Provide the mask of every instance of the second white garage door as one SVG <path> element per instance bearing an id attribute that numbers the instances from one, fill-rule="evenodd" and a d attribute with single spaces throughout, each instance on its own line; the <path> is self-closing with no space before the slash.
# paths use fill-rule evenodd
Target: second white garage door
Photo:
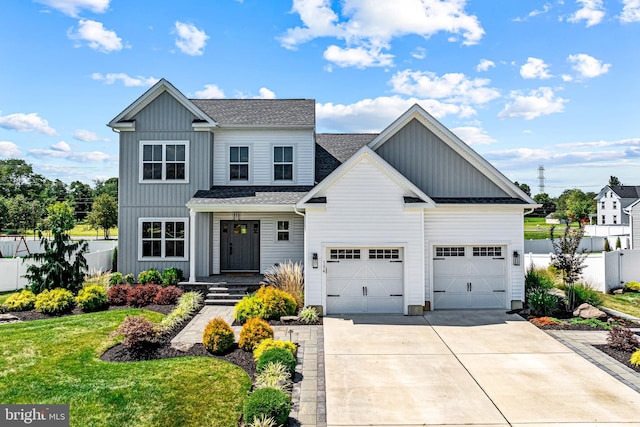
<path id="1" fill-rule="evenodd" d="M 434 246 L 433 269 L 434 309 L 493 308 L 506 308 L 507 285 L 506 274 L 506 247 L 489 245 L 460 245 L 458 246 Z"/>
<path id="2" fill-rule="evenodd" d="M 327 313 L 403 313 L 403 252 L 401 248 L 372 248 L 331 248 L 327 249 L 326 265 Z"/>

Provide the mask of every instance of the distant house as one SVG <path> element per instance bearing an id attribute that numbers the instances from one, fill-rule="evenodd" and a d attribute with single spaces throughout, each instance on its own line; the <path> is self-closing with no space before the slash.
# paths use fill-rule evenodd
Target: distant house
<path id="1" fill-rule="evenodd" d="M 538 205 L 462 140 L 416 104 L 378 134 L 315 134 L 315 101 L 310 99 L 190 100 L 163 78 L 112 120 L 109 124 L 119 135 L 119 240 L 118 265 L 123 272 L 134 273 L 150 268 L 180 267 L 191 282 L 220 273 L 263 273 L 273 265 L 290 259 L 304 263 L 305 304 L 319 307 L 325 313 L 389 313 L 422 314 L 422 309 L 520 308 L 524 300 L 523 214 Z"/>
<path id="2" fill-rule="evenodd" d="M 606 185 L 599 193 L 596 197 L 597 205 L 597 225 L 629 225 L 629 214 L 624 210 L 640 198 L 640 186 L 618 185 Z"/>

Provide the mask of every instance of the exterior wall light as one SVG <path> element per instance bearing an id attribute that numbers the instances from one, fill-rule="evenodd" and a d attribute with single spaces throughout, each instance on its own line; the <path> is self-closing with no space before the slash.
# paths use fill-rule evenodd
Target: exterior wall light
<path id="1" fill-rule="evenodd" d="M 312 256 L 312 267 L 315 269 L 319 268 L 318 267 L 318 255 L 317 253 L 313 253 Z"/>
<path id="2" fill-rule="evenodd" d="M 513 254 L 513 265 L 515 266 L 519 266 L 520 264 L 520 254 L 517 252 L 519 251 L 514 251 Z"/>

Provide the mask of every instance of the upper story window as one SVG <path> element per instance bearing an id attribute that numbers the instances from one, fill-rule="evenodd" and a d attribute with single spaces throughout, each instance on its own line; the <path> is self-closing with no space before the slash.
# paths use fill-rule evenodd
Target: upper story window
<path id="1" fill-rule="evenodd" d="M 229 156 L 229 180 L 249 180 L 249 147 L 244 146 L 242 147 L 230 147 Z"/>
<path id="2" fill-rule="evenodd" d="M 605 201 L 601 201 L 601 209 L 605 209 Z"/>
<path id="3" fill-rule="evenodd" d="M 176 182 L 188 182 L 188 171 L 189 145 L 188 141 L 140 141 L 140 159 L 139 182 L 155 182 L 159 181 Z"/>
<path id="4" fill-rule="evenodd" d="M 613 215 L 613 224 L 617 224 L 617 215 Z"/>
<path id="5" fill-rule="evenodd" d="M 289 146 L 275 146 L 274 149 L 274 180 L 293 180 L 293 147 Z"/>
<path id="6" fill-rule="evenodd" d="M 615 201 L 613 201 L 612 204 L 613 209 L 617 209 L 617 202 Z"/>
<path id="7" fill-rule="evenodd" d="M 606 223 L 606 219 L 605 215 L 602 215 L 601 220 L 601 224 L 605 224 Z"/>

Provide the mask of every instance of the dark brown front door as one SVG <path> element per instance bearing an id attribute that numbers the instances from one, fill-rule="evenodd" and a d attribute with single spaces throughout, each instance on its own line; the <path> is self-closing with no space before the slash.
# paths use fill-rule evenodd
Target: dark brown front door
<path id="1" fill-rule="evenodd" d="M 220 249 L 221 259 L 221 272 L 259 272 L 260 260 L 260 221 L 221 221 L 221 245 Z"/>

